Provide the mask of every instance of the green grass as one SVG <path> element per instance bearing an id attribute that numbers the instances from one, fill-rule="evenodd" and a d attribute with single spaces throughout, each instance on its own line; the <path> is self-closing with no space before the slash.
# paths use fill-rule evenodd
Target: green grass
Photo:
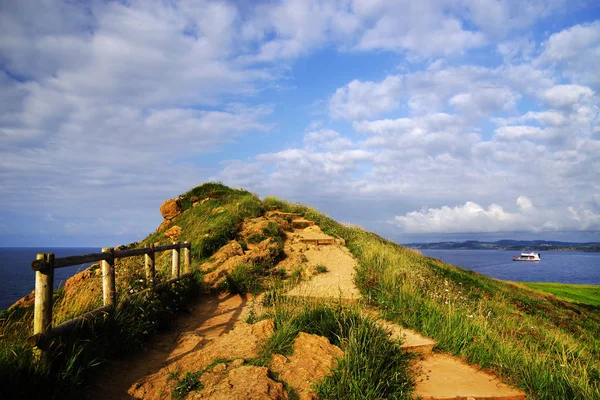
<path id="1" fill-rule="evenodd" d="M 247 263 L 236 266 L 233 271 L 226 276 L 225 283 L 223 290 L 227 290 L 233 293 L 245 294 L 246 293 L 258 294 L 263 288 L 260 276 L 263 272 L 261 266 L 258 264 Z"/>
<path id="2" fill-rule="evenodd" d="M 325 264 L 319 264 L 315 267 L 315 271 L 320 274 L 328 272 L 328 270 Z"/>
<path id="3" fill-rule="evenodd" d="M 181 374 L 176 373 L 169 376 L 169 380 L 175 380 L 177 381 L 171 393 L 171 397 L 174 399 L 179 400 L 185 399 L 189 393 L 193 391 L 197 391 L 202 390 L 203 386 L 199 379 L 203 371 L 191 372 L 187 371 L 182 377 L 178 376 Z"/>
<path id="4" fill-rule="evenodd" d="M 568 301 L 598 307 L 600 307 L 600 286 L 596 285 L 565 284 L 559 283 L 535 282 L 522 282 L 521 284 L 533 289 L 554 295 Z"/>
<path id="5" fill-rule="evenodd" d="M 0 392 L 5 398 L 50 399 L 76 398 L 80 396 L 79 391 L 87 373 L 105 360 L 125 354 L 140 347 L 158 331 L 168 327 L 179 310 L 202 290 L 201 276 L 197 273 L 192 276 L 174 284 L 164 290 L 146 297 L 140 296 L 122 300 L 111 317 L 100 317 L 81 328 L 53 340 L 51 346 L 51 362 L 49 368 L 45 368 L 33 360 L 31 348 L 26 344 L 26 338 L 31 333 L 28 323 L 19 318 L 17 322 L 4 321 L 0 327 L 3 336 L 0 340 Z M 13 317 L 11 309 L 8 319 Z"/>
<path id="6" fill-rule="evenodd" d="M 372 319 L 362 316 L 359 308 L 345 308 L 340 305 L 332 305 L 301 303 L 278 295 L 270 302 L 271 308 L 263 317 L 274 318 L 275 332 L 262 347 L 260 358 L 253 361 L 255 364 L 268 366 L 272 354 L 292 355 L 293 343 L 300 331 L 326 337 L 329 341 L 342 349 L 344 354 L 331 374 L 314 387 L 320 399 L 373 399 L 377 398 L 396 399 L 409 399 L 412 391 L 412 385 L 408 372 L 409 357 L 400 349 L 400 342 L 390 342 L 387 335 Z"/>

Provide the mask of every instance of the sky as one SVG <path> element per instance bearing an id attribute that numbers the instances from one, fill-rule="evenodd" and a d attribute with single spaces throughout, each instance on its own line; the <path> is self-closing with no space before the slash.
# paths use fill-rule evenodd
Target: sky
<path id="1" fill-rule="evenodd" d="M 111 246 L 140 240 L 155 230 L 162 220 L 159 209 L 164 200 L 177 196 L 206 181 L 218 181 L 264 196 L 271 195 L 313 206 L 337 220 L 361 226 L 398 242 L 504 238 L 600 241 L 600 5 L 594 0 L 447 0 L 135 1 L 0 0 L 0 246 Z"/>

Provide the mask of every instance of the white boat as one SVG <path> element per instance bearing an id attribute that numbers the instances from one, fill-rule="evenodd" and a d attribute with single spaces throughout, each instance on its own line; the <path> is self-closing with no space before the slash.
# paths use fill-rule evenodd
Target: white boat
<path id="1" fill-rule="evenodd" d="M 518 256 L 513 256 L 513 261 L 528 261 L 533 262 L 542 260 L 541 259 L 541 257 L 540 253 L 530 252 L 532 253 L 522 253 Z"/>

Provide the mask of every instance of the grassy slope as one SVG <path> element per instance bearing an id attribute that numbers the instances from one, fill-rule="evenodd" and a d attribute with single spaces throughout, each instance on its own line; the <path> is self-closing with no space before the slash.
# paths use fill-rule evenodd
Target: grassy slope
<path id="1" fill-rule="evenodd" d="M 522 282 L 520 284 L 539 291 L 554 295 L 571 302 L 598 307 L 600 307 L 600 287 L 595 285 L 566 284 L 545 282 Z"/>
<path id="2" fill-rule="evenodd" d="M 197 274 L 159 294 L 148 297 L 141 296 L 128 300 L 127 296 L 146 289 L 143 256 L 117 260 L 115 267 L 116 272 L 118 307 L 112 319 L 96 319 L 93 325 L 71 336 L 54 341 L 56 350 L 51 370 L 42 368 L 34 362 L 31 349 L 25 341 L 32 331 L 32 307 L 18 307 L 0 313 L 0 398 L 65 398 L 75 394 L 85 372 L 105 359 L 138 347 L 158 329 L 168 324 L 175 312 L 201 290 L 201 276 Z M 242 220 L 260 215 L 264 212 L 260 199 L 247 191 L 232 189 L 220 184 L 208 183 L 193 189 L 182 196 L 183 213 L 174 219 L 170 225 L 179 225 L 184 229 L 179 241 L 190 241 L 193 245 L 192 264 L 196 265 L 234 237 Z M 55 325 L 94 309 L 101 305 L 101 275 L 92 274 L 90 278 L 83 280 L 69 290 L 55 291 L 53 319 Z M 156 254 L 156 280 L 160 282 L 170 278 L 171 262 L 171 252 Z M 133 243 L 126 247 L 139 247 L 153 243 L 167 244 L 171 241 L 161 233 L 153 233 L 139 243 Z M 200 200 L 210 197 L 204 204 L 192 207 L 194 196 Z M 96 271 L 98 267 L 93 265 L 92 271 Z"/>
<path id="3" fill-rule="evenodd" d="M 565 302 L 537 292 L 455 267 L 386 241 L 375 235 L 356 228 L 344 226 L 306 206 L 289 204 L 273 198 L 267 198 L 264 202 L 293 212 L 299 212 L 318 223 L 326 233 L 343 237 L 359 263 L 357 282 L 365 297 L 381 309 L 388 318 L 435 338 L 439 343 L 439 349 L 465 358 L 500 376 L 505 380 L 527 391 L 530 397 L 536 399 L 600 399 L 600 309 Z"/>
<path id="4" fill-rule="evenodd" d="M 600 314 L 597 308 L 564 302 L 552 297 L 451 266 L 386 241 L 373 234 L 340 224 L 308 207 L 288 204 L 269 197 L 263 202 L 250 193 L 211 183 L 200 186 L 181 196 L 184 212 L 170 223 L 184 228 L 180 240 L 192 241 L 194 265 L 234 238 L 242 220 L 263 214 L 264 206 L 278 206 L 284 210 L 298 212 L 315 221 L 328 233 L 345 239 L 348 246 L 360 263 L 356 281 L 364 295 L 389 318 L 438 339 L 441 350 L 463 356 L 528 391 L 532 398 L 561 398 L 600 399 Z M 157 328 L 157 321 L 166 320 L 193 291 L 191 287 L 185 290 L 175 290 L 163 299 L 157 298 L 146 304 L 136 304 L 143 312 L 130 313 L 124 306 L 114 323 L 97 327 L 71 342 L 76 344 L 69 350 L 67 342 L 62 342 L 62 366 L 49 374 L 32 366 L 24 341 L 29 331 L 30 310 L 19 309 L 0 317 L 0 375 L 1 387 L 20 382 L 22 387 L 59 378 L 58 386 L 80 382 L 80 372 L 107 355 L 104 350 L 118 342 L 122 351 L 146 338 Z M 84 285 L 72 293 L 58 293 L 56 305 L 57 322 L 98 305 L 99 296 L 90 294 L 90 287 Z M 117 264 L 119 296 L 144 289 L 143 260 L 132 258 Z M 165 253 L 156 260 L 158 281 L 168 278 L 170 269 L 170 253 Z M 171 242 L 161 233 L 153 233 L 135 246 Z M 90 347 L 86 343 L 97 342 L 102 337 L 106 346 Z M 193 201 L 209 198 L 205 203 L 192 207 Z M 87 282 L 98 287 L 94 277 Z M 342 375 L 340 388 L 346 385 Z"/>

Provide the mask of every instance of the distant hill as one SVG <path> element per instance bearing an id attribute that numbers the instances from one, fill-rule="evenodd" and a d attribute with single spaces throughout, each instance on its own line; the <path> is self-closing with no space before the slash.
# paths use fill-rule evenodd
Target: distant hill
<path id="1" fill-rule="evenodd" d="M 439 249 L 462 250 L 526 250 L 549 251 L 577 251 L 600 252 L 600 242 L 595 242 L 581 243 L 538 240 L 531 241 L 515 240 L 501 240 L 494 242 L 466 241 L 462 242 L 446 242 L 424 243 L 414 243 L 406 244 L 407 247 L 418 249 Z"/>

